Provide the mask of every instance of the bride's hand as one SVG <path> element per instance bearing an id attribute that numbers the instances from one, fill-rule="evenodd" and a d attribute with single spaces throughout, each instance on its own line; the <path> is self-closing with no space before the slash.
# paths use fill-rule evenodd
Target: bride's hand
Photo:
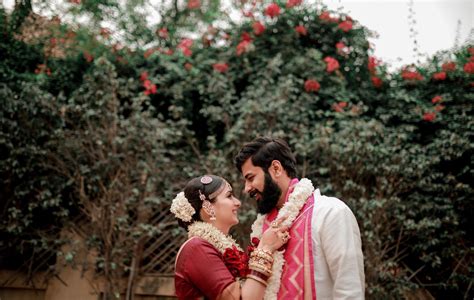
<path id="1" fill-rule="evenodd" d="M 285 245 L 290 237 L 288 232 L 289 228 L 286 226 L 282 226 L 281 223 L 286 219 L 285 217 L 273 222 L 272 221 L 272 226 L 266 230 L 263 234 L 259 244 L 258 248 L 269 251 L 273 253 L 276 250 L 280 248 Z"/>

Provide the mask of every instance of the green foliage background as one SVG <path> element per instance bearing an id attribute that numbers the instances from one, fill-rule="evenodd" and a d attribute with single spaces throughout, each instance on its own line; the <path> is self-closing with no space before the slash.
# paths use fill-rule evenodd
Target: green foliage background
<path id="1" fill-rule="evenodd" d="M 472 297 L 473 259 L 473 92 L 474 74 L 464 67 L 473 61 L 472 45 L 439 54 L 426 63 L 408 68 L 424 76 L 421 80 L 406 80 L 402 71 L 388 72 L 384 65 L 370 66 L 369 31 L 353 19 L 353 29 L 345 32 L 337 26 L 349 16 L 337 15 L 337 21 L 321 19 L 323 11 L 310 6 L 282 7 L 281 15 L 273 19 L 262 14 L 266 5 L 254 7 L 255 18 L 267 27 L 261 35 L 254 32 L 252 19 L 246 19 L 240 24 L 229 23 L 225 29 L 211 28 L 189 46 L 190 56 L 185 55 L 179 45 L 182 38 L 190 35 L 192 30 L 225 18 L 219 11 L 219 2 L 204 2 L 200 8 L 191 10 L 181 3 L 160 11 L 162 19 L 156 28 L 148 28 L 138 10 L 122 9 L 116 1 L 86 1 L 71 7 L 67 14 L 91 16 L 89 26 L 68 24 L 39 17 L 38 29 L 47 32 L 38 38 L 28 39 L 23 26 L 31 12 L 30 1 L 22 1 L 11 14 L 0 8 L 0 173 L 1 221 L 0 264 L 13 268 L 43 250 L 67 257 L 67 261 L 74 263 L 74 253 L 60 253 L 61 245 L 72 242 L 59 235 L 62 229 L 75 227 L 74 220 L 86 218 L 90 223 L 87 247 L 98 252 L 96 272 L 110 275 L 111 293 L 120 290 L 119 280 L 133 269 L 130 253 L 147 237 L 163 233 L 164 228 L 150 222 L 149 212 L 166 209 L 174 196 L 190 177 L 212 172 L 224 176 L 240 191 L 242 182 L 231 161 L 243 143 L 261 134 L 286 138 L 297 155 L 299 176 L 310 178 L 325 194 L 339 197 L 351 207 L 359 222 L 364 246 L 367 297 L 371 299 L 406 298 L 420 289 L 436 298 L 468 298 Z M 96 29 L 103 20 L 119 15 L 119 27 L 134 28 L 123 36 L 123 46 Z M 255 214 L 252 203 L 241 194 L 244 204 L 235 233 L 245 243 Z M 35 258 L 28 271 L 53 267 L 54 263 Z M 455 64 L 443 80 L 432 79 L 449 60 Z M 329 56 L 338 60 L 340 68 L 328 73 L 324 59 Z M 320 82 L 319 92 L 306 92 L 304 82 L 309 79 Z M 158 91 L 146 95 L 144 73 Z M 105 234 L 97 229 L 103 219 L 112 220 Z M 216 63 L 225 63 L 229 68 L 222 73 L 214 68 Z M 343 53 L 335 47 L 341 41 L 350 49 Z M 155 30 L 168 28 L 168 37 L 159 36 Z M 304 25 L 308 34 L 298 34 L 294 28 Z M 424 118 L 426 112 L 436 113 L 434 121 Z M 372 82 L 374 76 L 383 82 L 377 88 Z M 434 96 L 442 96 L 441 103 L 431 103 Z M 131 1 L 128 5 L 144 5 L 145 1 Z"/>

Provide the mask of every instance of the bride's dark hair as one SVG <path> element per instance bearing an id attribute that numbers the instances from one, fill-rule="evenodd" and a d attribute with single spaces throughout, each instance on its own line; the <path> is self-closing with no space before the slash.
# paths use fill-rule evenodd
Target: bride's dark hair
<path id="1" fill-rule="evenodd" d="M 185 229 L 195 221 L 202 221 L 200 214 L 203 202 L 200 198 L 200 192 L 212 203 L 216 202 L 216 195 L 211 195 L 215 192 L 224 184 L 225 184 L 225 180 L 221 177 L 214 175 L 204 175 L 192 179 L 185 185 L 184 190 L 184 194 L 188 201 L 195 210 L 195 214 L 192 216 L 192 220 L 188 222 L 185 222 L 178 218 L 178 224 Z M 207 182 L 201 179 L 206 176 L 212 178 L 211 182 L 206 184 L 201 181 Z"/>

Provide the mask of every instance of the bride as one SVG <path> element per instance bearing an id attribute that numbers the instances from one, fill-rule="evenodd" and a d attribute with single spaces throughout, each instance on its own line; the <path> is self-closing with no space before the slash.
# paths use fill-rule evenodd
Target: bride
<path id="1" fill-rule="evenodd" d="M 249 247 L 250 255 L 246 254 L 241 248 L 228 234 L 230 228 L 239 222 L 237 214 L 241 204 L 239 199 L 234 196 L 231 185 L 223 178 L 213 175 L 206 175 L 190 180 L 186 185 L 183 192 L 179 193 L 173 201 L 170 209 L 177 219 L 179 224 L 188 231 L 188 239 L 181 247 L 177 255 L 175 266 L 175 284 L 176 294 L 179 299 L 194 299 L 203 297 L 207 299 L 263 299 L 268 279 L 272 276 L 273 253 L 288 241 L 289 236 L 287 227 L 280 226 L 283 219 L 272 224 L 271 228 L 263 234 L 260 241 L 254 239 Z"/>

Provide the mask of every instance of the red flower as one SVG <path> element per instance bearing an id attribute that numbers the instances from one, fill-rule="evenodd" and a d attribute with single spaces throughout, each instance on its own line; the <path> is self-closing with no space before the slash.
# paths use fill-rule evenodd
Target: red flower
<path id="1" fill-rule="evenodd" d="M 403 70 L 401 75 L 404 80 L 408 80 L 413 81 L 423 80 L 424 79 L 423 76 L 419 73 L 415 71 Z"/>
<path id="2" fill-rule="evenodd" d="M 438 81 L 445 80 L 446 78 L 446 72 L 439 72 L 434 74 L 433 75 L 433 79 Z"/>
<path id="3" fill-rule="evenodd" d="M 344 103 L 346 102 L 341 102 L 339 103 L 334 103 L 332 106 L 332 107 L 335 111 L 340 113 L 344 112 L 344 108 L 343 110 L 344 107 L 343 107 L 339 104 Z"/>
<path id="4" fill-rule="evenodd" d="M 305 81 L 304 86 L 305 91 L 309 93 L 310 92 L 315 92 L 319 91 L 320 87 L 320 83 L 315 80 L 309 79 Z"/>
<path id="5" fill-rule="evenodd" d="M 88 51 L 84 51 L 83 54 L 83 55 L 87 62 L 89 62 L 89 63 L 93 61 L 94 59 L 94 58 Z"/>
<path id="6" fill-rule="evenodd" d="M 306 27 L 302 25 L 299 25 L 295 27 L 295 31 L 300 35 L 304 35 L 303 36 L 307 35 L 307 31 Z"/>
<path id="7" fill-rule="evenodd" d="M 252 41 L 252 38 L 248 32 L 243 32 L 241 35 L 241 41 Z"/>
<path id="8" fill-rule="evenodd" d="M 379 88 L 383 85 L 383 82 L 379 77 L 373 76 L 371 78 L 372 83 L 374 87 Z"/>
<path id="9" fill-rule="evenodd" d="M 368 69 L 371 74 L 375 74 L 376 70 L 376 66 L 378 65 L 378 60 L 377 62 L 376 58 L 371 56 L 370 58 L 369 56 L 368 65 Z"/>
<path id="10" fill-rule="evenodd" d="M 469 49 L 468 47 L 468 51 L 471 56 L 474 56 L 474 47 L 470 47 Z"/>
<path id="11" fill-rule="evenodd" d="M 155 50 L 154 48 L 149 48 L 151 49 L 146 50 L 144 54 L 144 58 L 147 58 L 156 51 Z"/>
<path id="12" fill-rule="evenodd" d="M 251 44 L 251 41 L 245 40 L 243 40 L 238 44 L 236 48 L 236 52 L 237 56 L 239 56 L 244 53 L 247 52 L 248 49 Z"/>
<path id="13" fill-rule="evenodd" d="M 351 30 L 353 26 L 353 25 L 352 21 L 348 20 L 344 21 L 340 23 L 339 23 L 338 27 L 345 32 L 347 32 Z"/>
<path id="14" fill-rule="evenodd" d="M 339 67 L 339 62 L 335 59 L 331 57 L 327 56 L 324 60 L 326 63 L 327 64 L 326 71 L 330 73 L 338 69 Z"/>
<path id="15" fill-rule="evenodd" d="M 443 100 L 442 96 L 438 95 L 434 97 L 433 97 L 431 101 L 434 105 L 435 104 L 442 101 Z"/>
<path id="16" fill-rule="evenodd" d="M 323 11 L 325 12 L 322 12 L 320 16 L 319 15 L 319 19 L 322 21 L 329 22 L 337 22 L 338 20 L 338 18 L 335 18 L 331 17 L 330 13 L 327 11 Z"/>
<path id="17" fill-rule="evenodd" d="M 271 3 L 270 6 L 269 4 L 265 10 L 264 14 L 272 18 L 276 17 L 276 16 L 280 15 L 280 7 L 275 3 Z"/>
<path id="18" fill-rule="evenodd" d="M 248 257 L 243 251 L 239 251 L 234 245 L 232 248 L 226 248 L 223 254 L 223 259 L 226 266 L 234 277 L 243 278 L 247 276 L 249 272 L 248 265 Z"/>
<path id="19" fill-rule="evenodd" d="M 265 30 L 265 26 L 260 22 L 258 21 L 253 23 L 253 30 L 255 35 L 258 36 L 262 34 Z"/>
<path id="20" fill-rule="evenodd" d="M 178 44 L 177 48 L 181 50 L 185 56 L 189 56 L 188 57 L 192 55 L 192 51 L 189 49 L 192 45 L 193 44 L 193 40 L 189 39 L 184 39 Z"/>
<path id="21" fill-rule="evenodd" d="M 157 33 L 157 34 L 160 38 L 167 39 L 169 36 L 167 28 L 162 28 L 158 30 Z"/>
<path id="22" fill-rule="evenodd" d="M 214 64 L 213 65 L 213 69 L 218 72 L 223 73 L 227 72 L 229 67 L 228 64 L 224 63 L 216 63 Z"/>
<path id="23" fill-rule="evenodd" d="M 186 70 L 190 71 L 192 68 L 193 67 L 191 63 L 185 63 L 184 66 Z"/>
<path id="24" fill-rule="evenodd" d="M 446 72 L 455 71 L 456 67 L 456 63 L 454 62 L 447 62 L 442 65 L 442 70 Z"/>
<path id="25" fill-rule="evenodd" d="M 474 63 L 473 61 L 469 61 L 471 62 L 466 63 L 463 68 L 464 72 L 470 74 L 474 74 Z"/>
<path id="26" fill-rule="evenodd" d="M 155 84 L 151 84 L 144 92 L 145 95 L 156 94 L 157 90 L 157 88 Z"/>
<path id="27" fill-rule="evenodd" d="M 188 48 L 192 46 L 193 44 L 193 40 L 188 38 L 184 38 L 186 39 L 182 39 L 180 43 L 179 43 L 177 47 L 180 48 Z"/>
<path id="28" fill-rule="evenodd" d="M 434 109 L 435 109 L 435 111 L 439 112 L 445 109 L 445 106 L 441 105 L 436 105 Z"/>
<path id="29" fill-rule="evenodd" d="M 257 247 L 260 241 L 257 237 L 253 237 L 251 240 L 252 245 L 256 247 Z"/>
<path id="30" fill-rule="evenodd" d="M 350 50 L 343 42 L 339 42 L 337 43 L 336 44 L 336 48 L 339 55 L 344 55 L 342 56 L 349 54 Z"/>
<path id="31" fill-rule="evenodd" d="M 345 48 L 346 46 L 343 42 L 340 42 L 336 43 L 336 49 L 340 50 L 341 49 Z"/>
<path id="32" fill-rule="evenodd" d="M 300 5 L 302 2 L 302 0 L 288 0 L 286 4 L 287 9 L 288 8 L 292 8 L 292 7 Z"/>
<path id="33" fill-rule="evenodd" d="M 436 113 L 434 112 L 426 112 L 423 116 L 423 120 L 426 121 L 430 122 L 434 120 L 435 120 L 436 116 Z"/>
<path id="34" fill-rule="evenodd" d="M 148 75 L 147 71 L 143 71 L 140 76 L 140 81 L 144 81 L 148 79 Z"/>
<path id="35" fill-rule="evenodd" d="M 348 103 L 344 101 L 342 101 L 338 103 L 338 106 L 342 108 L 343 108 L 347 107 Z"/>
<path id="36" fill-rule="evenodd" d="M 199 8 L 201 4 L 200 1 L 201 0 L 188 0 L 187 8 L 190 9 L 195 9 Z"/>

